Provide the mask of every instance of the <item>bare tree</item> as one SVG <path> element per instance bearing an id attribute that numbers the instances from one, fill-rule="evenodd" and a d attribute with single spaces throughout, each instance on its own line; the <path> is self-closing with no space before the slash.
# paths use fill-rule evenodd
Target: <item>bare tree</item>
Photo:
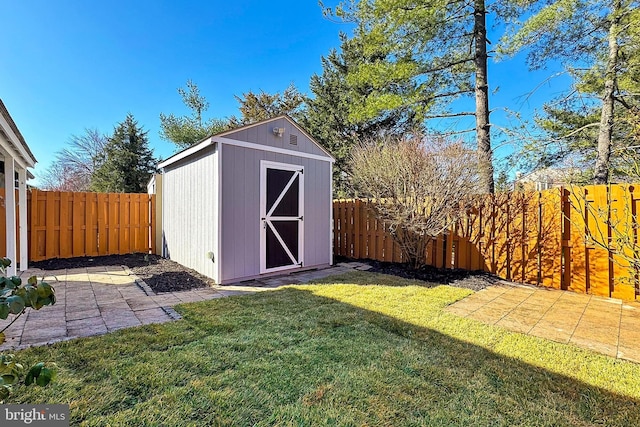
<path id="1" fill-rule="evenodd" d="M 90 182 L 93 173 L 99 165 L 100 154 L 104 152 L 107 140 L 108 139 L 96 129 L 85 129 L 84 134 L 78 135 L 72 135 L 67 143 L 67 147 L 56 153 L 54 161 L 40 179 L 43 188 L 48 190 L 63 191 L 89 191 Z"/>
<path id="2" fill-rule="evenodd" d="M 364 143 L 356 147 L 352 154 L 353 184 L 358 195 L 369 200 L 379 219 L 385 223 L 395 241 L 399 244 L 403 257 L 416 268 L 424 265 L 426 247 L 429 240 L 448 231 L 453 223 L 465 212 L 465 202 L 469 195 L 479 191 L 478 157 L 475 151 L 466 147 L 460 142 L 452 142 L 442 138 L 427 138 L 421 135 L 399 139 Z"/>
<path id="3" fill-rule="evenodd" d="M 52 191 L 67 191 L 71 192 L 86 191 L 84 184 L 77 176 L 72 169 L 56 160 L 55 160 L 46 171 L 39 176 L 40 187 L 45 190 Z"/>

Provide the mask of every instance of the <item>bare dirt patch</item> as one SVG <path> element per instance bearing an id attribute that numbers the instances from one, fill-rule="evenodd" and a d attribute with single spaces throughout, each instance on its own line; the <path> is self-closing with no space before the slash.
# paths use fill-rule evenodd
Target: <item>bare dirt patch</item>
<path id="1" fill-rule="evenodd" d="M 58 270 L 102 266 L 127 266 L 137 276 L 146 282 L 156 293 L 180 291 L 211 286 L 215 284 L 213 280 L 195 271 L 170 260 L 155 255 L 137 254 L 127 254 L 125 255 L 114 255 L 95 257 L 58 258 L 30 263 L 30 266 L 46 270 Z"/>

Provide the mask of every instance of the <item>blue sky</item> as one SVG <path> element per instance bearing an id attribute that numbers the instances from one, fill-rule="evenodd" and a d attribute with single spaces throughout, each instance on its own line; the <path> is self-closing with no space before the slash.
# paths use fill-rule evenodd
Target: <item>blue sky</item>
<path id="1" fill-rule="evenodd" d="M 106 2 L 59 0 L 23 0 L 3 2 L 3 22 L 0 28 L 0 95 L 38 160 L 35 175 L 48 167 L 56 151 L 62 149 L 72 134 L 81 134 L 85 128 L 96 128 L 106 134 L 130 112 L 149 133 L 150 144 L 156 155 L 165 158 L 174 153 L 174 145 L 158 136 L 160 113 L 187 114 L 176 89 L 192 78 L 211 105 L 205 117 L 226 117 L 239 114 L 234 96 L 250 91 L 280 92 L 293 82 L 302 92 L 308 92 L 309 76 L 321 72 L 320 57 L 339 46 L 338 32 L 348 30 L 347 26 L 326 20 L 315 0 L 236 0 L 231 2 L 209 1 L 114 0 Z M 538 85 L 549 72 L 529 73 L 520 58 L 489 66 L 494 90 L 498 80 L 500 89 L 492 99 L 492 108 L 509 108 L 519 110 L 526 116 L 562 86 L 543 87 L 525 104 L 521 97 Z M 498 111 L 495 118 L 499 124 L 507 124 Z"/>

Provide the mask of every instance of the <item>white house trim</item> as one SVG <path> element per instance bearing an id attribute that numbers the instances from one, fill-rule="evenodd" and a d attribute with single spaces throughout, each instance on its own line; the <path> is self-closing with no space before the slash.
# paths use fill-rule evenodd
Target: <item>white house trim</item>
<path id="1" fill-rule="evenodd" d="M 28 268 L 28 245 L 23 243 L 28 241 L 27 197 L 26 185 L 27 173 L 26 169 L 23 168 L 18 170 L 19 189 L 18 192 L 19 196 L 18 199 L 19 223 L 20 225 L 19 230 L 20 252 L 19 256 L 20 264 L 20 269 L 24 271 Z"/>
<path id="2" fill-rule="evenodd" d="M 10 123 L 0 114 L 0 135 L 5 138 L 0 137 L 0 145 L 7 155 L 13 158 L 20 167 L 24 168 L 29 167 L 33 167 L 35 163 L 34 159 L 26 153 L 26 150 L 22 147 L 20 143 L 14 143 L 12 142 L 20 139 L 11 129 Z"/>
<path id="3" fill-rule="evenodd" d="M 17 255 L 16 224 L 15 205 L 16 207 L 15 196 L 15 170 L 13 158 L 9 155 L 5 155 L 4 164 L 5 207 L 6 225 L 6 257 L 10 259 L 12 263 L 7 269 L 7 275 L 12 276 L 16 274 L 17 270 L 16 266 L 18 262 Z"/>
<path id="4" fill-rule="evenodd" d="M 7 275 L 16 275 L 18 263 L 22 271 L 28 268 L 27 205 L 26 180 L 34 176 L 26 169 L 33 167 L 36 161 L 25 140 L 1 99 L 0 100 L 0 151 L 5 167 L 5 177 L 4 181 L 5 191 L 4 203 L 6 224 L 5 228 L 6 254 L 0 254 L 11 259 L 12 264 L 7 270 Z M 16 201 L 16 192 L 15 175 L 17 171 L 18 177 L 18 193 Z M 20 243 L 20 253 L 17 253 L 18 238 Z M 17 230 L 18 217 L 20 221 L 20 229 Z M 19 208 L 16 216 L 16 206 Z"/>
<path id="5" fill-rule="evenodd" d="M 0 145 L 6 153 L 15 159 L 19 166 L 23 168 L 34 167 L 36 160 L 26 143 L 23 137 L 1 99 L 0 100 L 0 136 L 5 137 L 0 139 Z"/>

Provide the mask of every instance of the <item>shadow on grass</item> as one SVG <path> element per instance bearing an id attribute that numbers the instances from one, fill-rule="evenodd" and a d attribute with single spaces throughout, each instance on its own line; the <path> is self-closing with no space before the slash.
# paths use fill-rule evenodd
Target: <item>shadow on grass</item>
<path id="1" fill-rule="evenodd" d="M 61 365 L 61 376 L 51 388 L 20 390 L 20 402 L 70 403 L 72 407 L 72 426 L 84 421 L 89 425 L 189 425 L 335 425 L 528 426 L 598 425 L 619 426 L 640 425 L 639 385 L 634 376 L 638 366 L 558 344 L 515 334 L 442 313 L 441 308 L 461 296 L 447 297 L 447 288 L 396 288 L 337 285 L 331 297 L 316 294 L 320 291 L 332 294 L 330 286 L 300 287 L 180 306 L 184 321 L 133 329 L 105 336 L 23 352 L 27 359 L 47 357 Z M 533 354 L 555 358 L 554 371 L 500 353 Z M 608 383 L 607 388 L 584 382 L 556 372 L 563 369 L 578 376 L 591 371 L 595 382 Z M 389 294 L 396 294 L 397 300 L 390 303 Z M 423 315 L 414 311 L 415 307 L 423 307 Z M 407 297 L 417 299 L 406 306 Z M 419 326 L 422 321 L 434 327 Z M 382 314 L 385 310 L 399 315 Z"/>

